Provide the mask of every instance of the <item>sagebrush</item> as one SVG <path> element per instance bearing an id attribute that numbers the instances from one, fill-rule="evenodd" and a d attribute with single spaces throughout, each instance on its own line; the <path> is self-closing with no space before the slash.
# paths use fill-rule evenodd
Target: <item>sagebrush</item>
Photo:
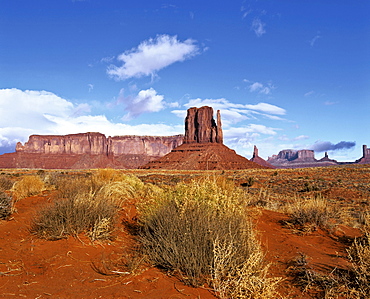
<path id="1" fill-rule="evenodd" d="M 268 278 L 267 267 L 264 261 L 264 256 L 251 224 L 248 214 L 244 191 L 236 187 L 233 182 L 222 178 L 209 177 L 202 180 L 197 180 L 185 185 L 181 183 L 172 189 L 168 190 L 158 198 L 154 198 L 146 205 L 142 205 L 139 212 L 139 220 L 140 228 L 139 239 L 147 256 L 152 263 L 176 274 L 186 283 L 196 287 L 208 283 L 220 298 L 276 298 L 276 285 L 279 279 Z"/>
<path id="2" fill-rule="evenodd" d="M 38 176 L 34 175 L 25 175 L 18 181 L 14 184 L 12 190 L 16 200 L 19 200 L 30 196 L 39 194 L 40 193 L 44 190 L 44 183 L 42 179 Z"/>
<path id="3" fill-rule="evenodd" d="M 6 219 L 12 214 L 13 210 L 13 202 L 11 197 L 5 193 L 0 191 L 0 219 Z"/>

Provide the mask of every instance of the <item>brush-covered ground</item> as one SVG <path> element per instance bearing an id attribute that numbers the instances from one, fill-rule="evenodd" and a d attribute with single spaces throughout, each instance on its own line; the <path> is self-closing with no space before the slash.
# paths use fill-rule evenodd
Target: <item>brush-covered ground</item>
<path id="1" fill-rule="evenodd" d="M 367 282 L 370 277 L 369 221 L 370 201 L 370 165 L 298 169 L 218 171 L 110 170 L 69 171 L 0 169 L 0 298 L 256 298 L 369 298 L 370 292 Z"/>

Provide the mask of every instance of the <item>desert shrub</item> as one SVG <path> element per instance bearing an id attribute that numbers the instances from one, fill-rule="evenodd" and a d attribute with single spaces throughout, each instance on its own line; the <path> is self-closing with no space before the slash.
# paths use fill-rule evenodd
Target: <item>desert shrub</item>
<path id="1" fill-rule="evenodd" d="M 364 237 L 360 239 L 356 239 L 351 247 L 347 251 L 352 265 L 351 269 L 352 273 L 349 283 L 356 291 L 358 298 L 370 298 L 370 287 L 369 283 L 370 279 L 370 232 L 369 227 L 366 227 Z"/>
<path id="2" fill-rule="evenodd" d="M 21 180 L 18 181 L 14 184 L 12 189 L 16 199 L 18 200 L 27 197 L 38 194 L 43 190 L 44 186 L 44 182 L 37 176 L 32 175 L 22 176 Z"/>
<path id="3" fill-rule="evenodd" d="M 293 277 L 293 281 L 295 285 L 299 286 L 303 292 L 313 291 L 318 295 L 317 298 L 328 298 L 326 299 L 343 298 L 339 295 L 344 295 L 348 290 L 343 282 L 342 277 L 346 273 L 339 269 L 335 269 L 329 274 L 321 273 L 313 269 L 310 265 L 308 261 L 308 256 L 302 253 L 301 253 L 288 263 L 288 273 Z M 347 298 L 356 298 L 354 297 L 344 297 Z"/>
<path id="4" fill-rule="evenodd" d="M 328 203 L 326 199 L 320 196 L 316 196 L 308 199 L 299 199 L 290 204 L 288 208 L 289 218 L 290 218 L 289 222 L 301 229 L 306 230 L 314 230 L 318 227 L 323 228 L 330 228 L 335 222 L 338 217 L 339 213 L 335 208 Z"/>
<path id="5" fill-rule="evenodd" d="M 186 185 L 182 183 L 171 189 L 161 194 L 160 198 L 153 199 L 146 205 L 140 206 L 139 221 L 139 240 L 145 253 L 153 264 L 179 275 L 184 282 L 193 286 L 197 286 L 208 283 L 221 298 L 275 298 L 277 279 L 267 279 L 267 267 L 263 259 L 263 254 L 254 232 L 243 201 L 244 191 L 235 187 L 234 183 L 225 179 L 207 178 L 202 180 L 193 181 Z"/>
<path id="6" fill-rule="evenodd" d="M 88 179 L 84 177 L 78 176 L 62 176 L 64 175 L 53 178 L 53 183 L 58 192 L 56 195 L 56 198 L 61 198 L 66 199 L 73 198 L 78 194 L 87 194 L 92 193 L 92 189 L 91 180 Z"/>
<path id="7" fill-rule="evenodd" d="M 7 219 L 11 214 L 13 210 L 13 203 L 12 198 L 5 193 L 0 191 L 0 219 Z"/>
<path id="8" fill-rule="evenodd" d="M 112 181 L 102 185 L 98 192 L 98 196 L 108 198 L 116 204 L 120 206 L 124 202 L 131 199 L 135 199 L 142 196 L 147 188 L 142 181 L 135 176 L 129 175 L 122 175 L 117 178 L 116 177 L 116 181 Z"/>
<path id="9" fill-rule="evenodd" d="M 107 168 L 103 169 L 99 169 L 94 173 L 92 174 L 91 179 L 91 180 L 93 191 L 96 191 L 100 189 L 103 185 L 116 181 L 120 179 L 121 175 L 118 170 Z"/>
<path id="10" fill-rule="evenodd" d="M 114 225 L 116 221 L 117 209 L 110 200 L 105 200 L 96 198 L 90 194 L 79 193 L 72 197 L 65 199 L 61 198 L 55 200 L 52 204 L 45 207 L 38 211 L 32 222 L 31 231 L 39 237 L 52 240 L 64 238 L 70 235 L 75 236 L 82 232 L 86 232 L 92 240 L 110 238 L 114 229 Z"/>
<path id="11" fill-rule="evenodd" d="M 0 192 L 2 191 L 6 191 L 11 189 L 13 187 L 13 183 L 10 179 L 3 176 L 0 176 Z"/>

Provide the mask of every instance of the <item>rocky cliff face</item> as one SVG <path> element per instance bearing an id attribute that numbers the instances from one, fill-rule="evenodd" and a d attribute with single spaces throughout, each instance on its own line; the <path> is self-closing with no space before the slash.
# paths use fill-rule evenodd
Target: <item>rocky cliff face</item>
<path id="1" fill-rule="evenodd" d="M 94 155 L 105 154 L 107 153 L 107 140 L 106 136 L 100 133 L 85 133 L 81 134 L 59 135 L 31 135 L 28 140 L 23 146 L 19 141 L 16 146 L 16 152 L 46 154 L 90 154 Z"/>
<path id="2" fill-rule="evenodd" d="M 195 107 L 188 109 L 186 118 L 185 119 L 185 134 L 184 143 L 188 144 L 191 143 L 223 143 L 223 137 L 220 112 L 221 111 L 217 110 L 217 124 L 213 117 L 213 107 L 204 106 L 200 108 Z"/>
<path id="3" fill-rule="evenodd" d="M 18 143 L 16 147 L 16 152 L 20 153 L 41 154 L 57 154 L 78 155 L 83 154 L 113 156 L 128 155 L 126 154 L 137 155 L 143 155 L 160 157 L 166 154 L 176 147 L 182 144 L 183 140 L 183 135 L 169 136 L 132 136 L 134 135 L 107 137 L 100 133 L 84 133 L 80 134 L 60 135 L 31 135 L 25 144 Z"/>
<path id="4" fill-rule="evenodd" d="M 108 167 L 115 168 L 136 168 L 158 158 L 162 157 L 176 147 L 183 143 L 184 135 L 168 136 L 121 136 L 107 137 L 103 134 L 99 133 L 80 133 L 82 134 L 59 135 L 32 135 L 24 145 L 20 143 L 17 144 L 15 153 L 0 155 L 0 168 L 32 168 L 55 169 L 75 169 L 104 168 Z"/>

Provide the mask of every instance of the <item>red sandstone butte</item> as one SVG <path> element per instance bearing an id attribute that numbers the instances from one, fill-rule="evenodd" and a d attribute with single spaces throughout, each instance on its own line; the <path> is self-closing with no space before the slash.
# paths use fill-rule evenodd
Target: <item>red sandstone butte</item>
<path id="1" fill-rule="evenodd" d="M 220 111 L 217 111 L 217 124 L 213 117 L 213 107 L 204 106 L 200 108 L 189 108 L 185 120 L 185 134 L 184 143 L 180 146 L 174 149 L 168 154 L 141 167 L 145 169 L 167 169 L 190 170 L 218 170 L 237 169 L 260 168 L 269 168 L 253 162 L 239 155 L 233 150 L 223 144 L 223 136 L 221 124 L 221 118 Z"/>

